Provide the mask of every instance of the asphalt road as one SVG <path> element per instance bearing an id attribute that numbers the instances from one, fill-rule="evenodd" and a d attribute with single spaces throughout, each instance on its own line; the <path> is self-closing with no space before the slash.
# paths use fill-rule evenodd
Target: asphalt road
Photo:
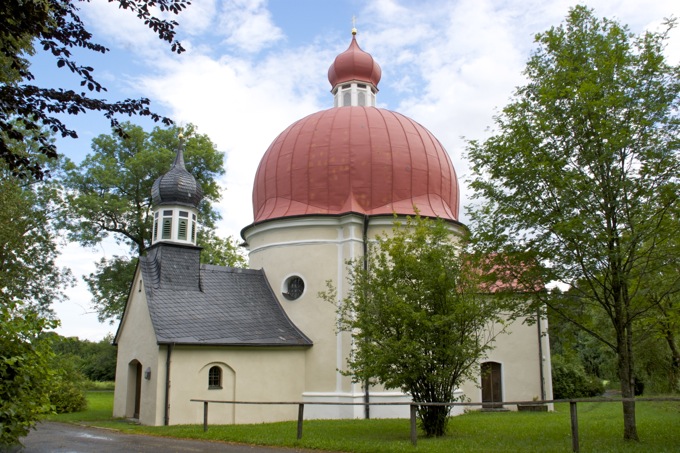
<path id="1" fill-rule="evenodd" d="M 309 452 L 309 450 L 296 449 L 274 448 L 197 440 L 189 440 L 127 434 L 123 434 L 116 431 L 54 422 L 44 422 L 37 425 L 37 429 L 32 431 L 28 436 L 23 439 L 24 449 L 19 451 L 27 453 L 94 453 L 149 452 L 161 452 L 165 453 L 186 452 L 198 453 L 209 452 L 246 453 Z"/>

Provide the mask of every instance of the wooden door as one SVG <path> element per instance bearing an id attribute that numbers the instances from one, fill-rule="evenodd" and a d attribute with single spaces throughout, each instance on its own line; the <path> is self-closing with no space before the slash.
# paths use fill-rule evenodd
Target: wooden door
<path id="1" fill-rule="evenodd" d="M 142 367 L 141 363 L 137 362 L 136 367 L 135 393 L 134 406 L 134 413 L 133 418 L 138 419 L 140 415 L 141 397 L 142 372 Z"/>
<path id="2" fill-rule="evenodd" d="M 502 408 L 502 404 L 499 403 L 503 401 L 501 374 L 501 364 L 496 362 L 484 362 L 481 367 L 482 395 L 483 408 Z"/>

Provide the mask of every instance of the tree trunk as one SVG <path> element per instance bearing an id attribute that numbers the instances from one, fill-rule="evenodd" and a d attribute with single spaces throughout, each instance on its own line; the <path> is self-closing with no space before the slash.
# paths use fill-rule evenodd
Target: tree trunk
<path id="1" fill-rule="evenodd" d="M 666 340 L 671 352 L 671 363 L 669 388 L 674 392 L 680 390 L 680 352 L 676 345 L 674 332 L 670 329 L 667 329 L 665 336 Z"/>
<path id="2" fill-rule="evenodd" d="M 624 399 L 634 399 L 635 378 L 633 370 L 632 351 L 632 327 L 629 325 L 617 330 L 618 362 L 618 368 L 621 387 L 621 392 Z M 639 441 L 636 425 L 635 406 L 635 401 L 623 401 L 624 436 L 624 440 Z"/>
<path id="3" fill-rule="evenodd" d="M 419 416 L 421 423 L 421 428 L 425 431 L 426 437 L 437 437 L 444 436 L 447 428 L 449 411 L 449 407 L 445 406 L 419 406 Z"/>

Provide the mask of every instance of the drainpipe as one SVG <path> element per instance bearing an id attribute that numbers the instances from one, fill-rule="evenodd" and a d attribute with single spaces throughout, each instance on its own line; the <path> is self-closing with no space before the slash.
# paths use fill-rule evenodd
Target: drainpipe
<path id="1" fill-rule="evenodd" d="M 368 236 L 369 216 L 364 214 L 363 229 L 363 267 L 364 271 L 368 270 Z M 364 407 L 365 419 L 370 419 L 370 407 L 368 403 L 370 402 L 369 384 L 369 380 L 367 378 L 364 384 L 364 403 L 367 403 Z"/>
<path id="2" fill-rule="evenodd" d="M 170 376 L 171 354 L 175 344 L 167 344 L 166 367 L 166 371 L 165 394 L 165 407 L 164 422 L 165 426 L 169 426 L 170 406 L 170 394 L 169 396 L 170 388 Z"/>
<path id="3" fill-rule="evenodd" d="M 540 384 L 541 400 L 545 400 L 546 395 L 545 393 L 544 370 L 543 349 L 542 338 L 541 323 L 540 308 L 537 308 L 537 322 L 538 340 L 539 362 Z"/>

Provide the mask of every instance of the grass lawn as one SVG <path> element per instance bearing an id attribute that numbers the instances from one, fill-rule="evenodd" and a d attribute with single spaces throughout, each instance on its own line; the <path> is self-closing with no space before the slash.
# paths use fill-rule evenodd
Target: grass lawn
<path id="1" fill-rule="evenodd" d="M 111 419 L 113 392 L 90 392 L 88 396 L 89 408 L 84 412 L 51 416 L 50 420 L 81 423 L 116 429 L 124 432 L 186 438 L 218 440 L 243 443 L 354 452 L 571 452 L 569 404 L 557 404 L 555 412 L 515 412 L 493 413 L 472 412 L 450 419 L 447 437 L 434 439 L 419 437 L 417 448 L 410 444 L 409 420 L 310 420 L 304 422 L 302 441 L 296 441 L 297 423 L 293 422 L 247 425 L 211 426 L 206 434 L 201 425 L 158 427 L 140 426 L 127 420 Z M 620 403 L 578 403 L 579 432 L 581 452 L 680 452 L 680 402 L 638 402 L 636 406 L 638 432 L 642 440 L 637 444 L 622 441 L 622 411 Z"/>

